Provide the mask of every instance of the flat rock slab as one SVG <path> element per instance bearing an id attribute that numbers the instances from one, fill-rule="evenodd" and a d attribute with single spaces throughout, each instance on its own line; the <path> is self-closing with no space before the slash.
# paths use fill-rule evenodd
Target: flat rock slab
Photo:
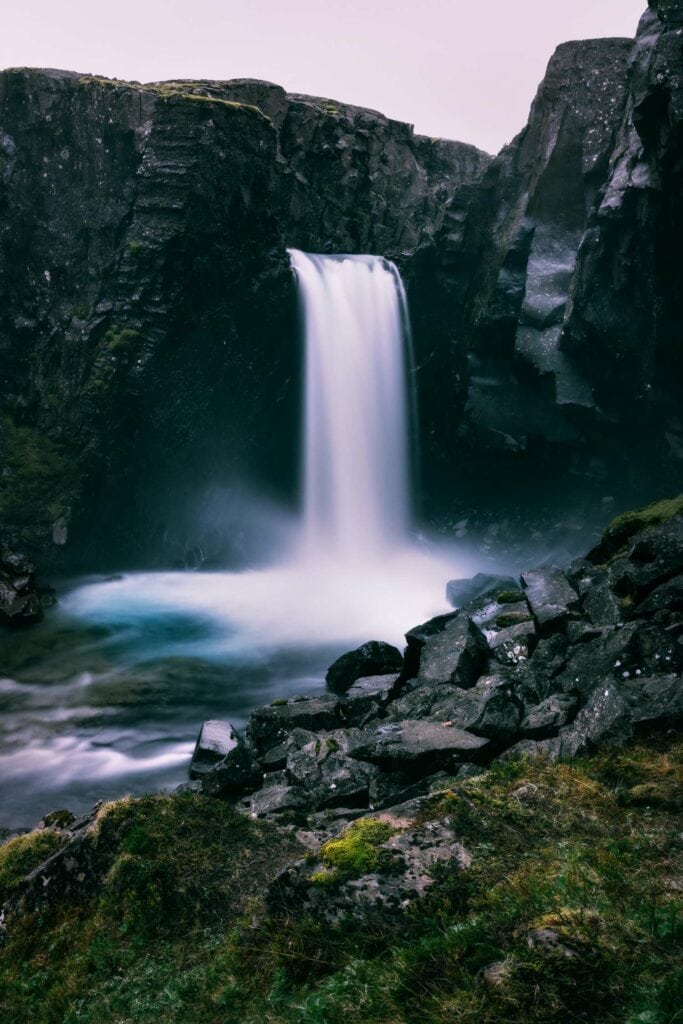
<path id="1" fill-rule="evenodd" d="M 440 683 L 451 684 L 465 688 L 473 687 L 486 666 L 488 647 L 483 634 L 466 612 L 459 612 L 453 620 L 448 622 L 443 630 L 425 641 L 420 657 L 418 680 L 418 684 Z"/>
<path id="2" fill-rule="evenodd" d="M 336 729 L 340 723 L 340 702 L 331 696 L 316 698 L 293 699 L 257 709 L 252 713 L 247 731 L 250 739 L 257 751 L 262 754 L 284 742 L 287 737 L 294 729 L 299 728 L 316 732 Z"/>
<path id="3" fill-rule="evenodd" d="M 434 722 L 409 720 L 381 726 L 374 730 L 368 730 L 365 739 L 354 749 L 353 756 L 392 769 L 418 771 L 426 770 L 435 771 L 439 769 L 452 767 L 464 761 L 471 761 L 485 753 L 489 740 L 448 725 Z"/>
<path id="4" fill-rule="evenodd" d="M 557 567 L 550 566 L 538 568 L 522 574 L 521 578 L 527 599 L 541 632 L 550 632 L 564 625 L 572 612 L 579 608 L 578 596 L 564 572 Z"/>

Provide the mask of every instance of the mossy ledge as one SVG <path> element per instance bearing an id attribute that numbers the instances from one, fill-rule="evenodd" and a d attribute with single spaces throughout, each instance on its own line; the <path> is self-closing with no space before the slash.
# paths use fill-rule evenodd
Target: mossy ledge
<path id="1" fill-rule="evenodd" d="M 615 517 L 606 528 L 599 543 L 589 554 L 589 559 L 597 564 L 618 556 L 626 550 L 629 541 L 642 530 L 659 525 L 683 513 L 683 494 L 674 498 L 664 499 L 635 510 L 630 510 Z"/>
<path id="2" fill-rule="evenodd" d="M 256 1024 L 410 1024 L 455 1021 L 465 1024 L 673 1024 L 680 1010 L 682 990 L 680 893 L 683 880 L 680 797 L 683 780 L 683 740 L 670 736 L 568 763 L 529 760 L 497 765 L 486 774 L 447 785 L 421 803 L 423 820 L 445 822 L 473 856 L 468 871 L 438 865 L 427 898 L 390 925 L 379 916 L 364 927 L 292 913 L 280 916 L 267 912 L 262 895 L 273 875 L 301 852 L 293 832 L 247 819 L 222 802 L 191 794 L 125 799 L 101 808 L 89 839 L 107 853 L 98 885 L 82 899 L 57 898 L 45 908 L 9 914 L 0 959 L 0 1015 L 7 1024 L 152 1024 Z M 393 828 L 381 819 L 364 818 L 322 849 L 326 878 L 343 869 L 349 877 L 379 866 L 375 855 Z M 38 845 L 56 841 L 43 829 L 5 844 L 0 866 L 14 860 L 10 885 L 18 886 L 17 871 L 33 868 Z M 19 850 L 32 851 L 17 869 Z"/>

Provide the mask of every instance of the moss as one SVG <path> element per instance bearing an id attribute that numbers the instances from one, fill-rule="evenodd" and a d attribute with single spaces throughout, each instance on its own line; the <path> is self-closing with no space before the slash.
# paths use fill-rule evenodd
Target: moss
<path id="1" fill-rule="evenodd" d="M 282 707 L 287 705 L 287 700 L 282 698 L 275 698 L 271 703 L 271 707 Z"/>
<path id="2" fill-rule="evenodd" d="M 12 838 L 0 847 L 0 903 L 10 895 L 19 885 L 28 874 L 61 848 L 65 840 L 57 831 L 50 829 L 43 829 Z"/>
<path id="3" fill-rule="evenodd" d="M 396 830 L 386 822 L 376 819 L 362 819 L 349 826 L 340 838 L 329 841 L 321 847 L 321 857 L 324 865 L 329 868 L 335 868 L 341 873 L 354 877 L 376 870 L 380 862 L 380 849 Z"/>
<path id="4" fill-rule="evenodd" d="M 510 589 L 511 590 L 502 590 L 495 595 L 496 601 L 500 604 L 510 604 L 519 602 L 525 599 L 522 591 Z"/>
<path id="5" fill-rule="evenodd" d="M 75 458 L 67 446 L 54 440 L 43 430 L 31 425 L 19 425 L 6 415 L 0 423 L 4 453 L 4 468 L 0 493 L 0 518 L 7 522 L 32 522 L 38 518 L 50 524 L 60 517 L 67 517 L 80 491 L 81 481 Z"/>
<path id="6" fill-rule="evenodd" d="M 639 509 L 625 512 L 615 517 L 605 530 L 601 541 L 591 554 L 591 560 L 598 562 L 615 557 L 625 550 L 630 539 L 644 529 L 661 524 L 677 515 L 683 514 L 683 494 L 677 497 L 659 501 Z"/>
<path id="7" fill-rule="evenodd" d="M 514 626 L 530 620 L 531 616 L 528 611 L 519 611 L 517 612 L 510 612 L 502 614 L 496 617 L 495 621 L 495 625 L 502 629 Z"/>
<path id="8" fill-rule="evenodd" d="M 680 968 L 683 932 L 678 906 L 683 866 L 680 820 L 665 804 L 631 802 L 628 792 L 642 785 L 677 785 L 683 765 L 683 742 L 674 735 L 564 764 L 539 759 L 498 765 L 479 777 L 457 781 L 422 804 L 423 821 L 441 821 L 473 856 L 469 870 L 435 867 L 429 896 L 395 918 L 370 915 L 365 923 L 312 919 L 300 907 L 283 916 L 270 914 L 259 896 L 283 862 L 302 856 L 290 834 L 239 816 L 223 803 L 192 795 L 121 800 L 102 809 L 96 837 L 112 854 L 102 890 L 84 907 L 66 907 L 14 924 L 0 953 L 0 1016 L 15 1024 L 156 1024 L 257 1024 L 447 1024 L 672 1024 L 680 1012 L 683 978 Z M 360 819 L 327 846 L 327 864 L 313 877 L 316 886 L 334 888 L 381 857 L 391 828 L 377 819 Z"/>

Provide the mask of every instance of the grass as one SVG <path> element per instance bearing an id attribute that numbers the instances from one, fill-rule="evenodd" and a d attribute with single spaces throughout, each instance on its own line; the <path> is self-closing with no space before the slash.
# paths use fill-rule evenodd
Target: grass
<path id="1" fill-rule="evenodd" d="M 446 821 L 473 857 L 467 871 L 445 866 L 436 867 L 430 896 L 395 922 L 376 914 L 364 924 L 331 923 L 304 915 L 272 916 L 259 895 L 280 864 L 301 854 L 292 835 L 236 815 L 225 804 L 192 794 L 121 801 L 102 809 L 95 837 L 111 854 L 97 895 L 79 906 L 57 904 L 39 917 L 14 919 L 0 957 L 0 1017 L 4 1024 L 218 1024 L 597 1024 L 679 1024 L 682 1000 L 680 893 L 683 886 L 681 823 L 678 804 L 683 770 L 683 742 L 671 736 L 565 765 L 530 760 L 497 766 L 485 775 L 453 783 L 422 806 L 421 821 Z M 341 871 L 349 878 L 378 866 L 378 849 L 392 831 L 383 821 L 362 818 L 321 850 L 325 875 Z"/>

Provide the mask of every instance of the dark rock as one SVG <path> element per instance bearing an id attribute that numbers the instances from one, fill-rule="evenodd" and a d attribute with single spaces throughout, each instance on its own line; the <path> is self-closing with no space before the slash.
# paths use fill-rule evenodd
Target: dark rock
<path id="1" fill-rule="evenodd" d="M 501 672 L 497 675 L 481 677 L 474 687 L 466 690 L 456 686 L 440 684 L 419 684 L 390 705 L 388 719 L 399 722 L 407 719 L 436 721 L 502 742 L 508 741 L 516 732 L 521 716 L 521 704 L 513 693 L 511 679 Z"/>
<path id="2" fill-rule="evenodd" d="M 401 671 L 403 660 L 398 649 L 386 643 L 378 641 L 370 641 L 355 650 L 342 655 L 329 669 L 326 676 L 326 682 L 329 688 L 338 693 L 344 693 L 360 679 L 372 676 L 383 676 Z"/>
<path id="3" fill-rule="evenodd" d="M 426 641 L 442 632 L 457 617 L 458 611 L 435 617 L 422 624 L 412 628 L 405 634 L 407 645 L 404 656 L 403 679 L 413 679 L 418 675 L 420 664 L 420 657 Z"/>
<path id="4" fill-rule="evenodd" d="M 544 701 L 528 710 L 523 719 L 520 726 L 520 732 L 523 737 L 529 739 L 536 739 L 549 738 L 556 735 L 561 728 L 571 721 L 579 707 L 579 700 L 577 696 L 570 694 L 556 694 L 549 697 Z"/>
<path id="5" fill-rule="evenodd" d="M 606 745 L 621 746 L 632 738 L 633 731 L 630 708 L 622 693 L 621 687 L 608 678 L 596 687 L 572 724 L 562 729 L 559 735 L 561 757 L 575 757 L 589 754 Z"/>
<path id="6" fill-rule="evenodd" d="M 347 724 L 356 725 L 360 723 L 370 715 L 374 714 L 385 708 L 395 693 L 400 677 L 399 673 L 390 675 L 374 676 L 358 679 L 344 694 L 342 705 L 342 713 Z"/>
<path id="7" fill-rule="evenodd" d="M 232 797 L 252 791 L 260 784 L 262 773 L 250 750 L 241 738 L 235 737 L 237 741 L 219 762 L 201 774 L 202 791 L 208 795 L 222 797 Z"/>
<path id="8" fill-rule="evenodd" d="M 568 643 L 566 638 L 558 633 L 547 638 L 541 639 L 529 660 L 521 663 L 518 667 L 519 671 L 517 691 L 527 705 L 540 703 L 558 689 L 554 681 L 567 666 Z"/>
<path id="9" fill-rule="evenodd" d="M 537 634 L 535 624 L 531 619 L 515 625 L 493 631 L 486 630 L 486 638 L 497 662 L 504 666 L 516 666 L 528 659 L 536 644 Z"/>
<path id="10" fill-rule="evenodd" d="M 589 589 L 584 598 L 583 605 L 586 613 L 592 624 L 597 627 L 612 626 L 623 620 L 623 614 L 620 604 L 607 582 L 602 582 Z"/>
<path id="11" fill-rule="evenodd" d="M 378 772 L 374 767 L 348 757 L 333 734 L 320 737 L 288 757 L 286 773 L 290 783 L 306 792 L 311 809 L 316 810 L 327 808 L 344 807 L 369 807 L 369 785 Z"/>
<path id="12" fill-rule="evenodd" d="M 20 593 L 14 588 L 10 582 L 0 577 L 0 623 L 13 628 L 28 626 L 40 622 L 43 617 L 43 608 L 37 593 L 32 591 Z"/>
<path id="13" fill-rule="evenodd" d="M 669 676 L 645 677 L 629 680 L 623 684 L 622 691 L 630 708 L 633 725 L 637 732 L 645 732 L 656 729 L 680 728 L 683 724 L 683 680 L 678 674 Z"/>
<path id="14" fill-rule="evenodd" d="M 389 807 L 393 805 L 420 797 L 430 792 L 433 787 L 438 785 L 448 778 L 446 772 L 439 772 L 416 780 L 410 773 L 380 771 L 372 778 L 369 789 L 370 805 L 375 810 Z"/>
<path id="15" fill-rule="evenodd" d="M 418 683 L 438 683 L 451 684 L 466 688 L 472 687 L 485 667 L 488 648 L 483 635 L 467 613 L 460 611 L 452 621 L 448 622 L 442 631 L 425 640 L 420 657 Z"/>
<path id="16" fill-rule="evenodd" d="M 473 721 L 467 725 L 467 729 L 475 734 L 489 739 L 503 745 L 511 742 L 518 732 L 522 713 L 522 703 L 515 698 L 510 681 L 506 677 L 490 676 L 480 679 L 475 689 L 480 693 L 481 709 Z"/>
<path id="17" fill-rule="evenodd" d="M 448 725 L 436 722 L 407 720 L 402 722 L 388 723 L 367 731 L 363 740 L 356 749 L 353 756 L 379 765 L 390 770 L 419 774 L 426 774 L 442 769 L 447 770 L 455 768 L 460 762 L 474 760 L 485 755 L 490 741 Z"/>
<path id="18" fill-rule="evenodd" d="M 304 791 L 292 786 L 280 785 L 273 785 L 252 794 L 250 805 L 250 813 L 252 817 L 259 818 L 273 816 L 280 816 L 302 820 L 305 816 L 305 812 L 310 806 Z"/>
<path id="19" fill-rule="evenodd" d="M 548 566 L 524 573 L 521 577 L 527 599 L 541 632 L 546 634 L 566 627 L 566 622 L 579 608 L 578 595 L 569 582 L 564 572 L 556 567 Z"/>
<path id="20" fill-rule="evenodd" d="M 330 695 L 316 698 L 296 698 L 280 703 L 257 709 L 252 713 L 247 729 L 247 735 L 257 754 L 261 755 L 274 748 L 280 746 L 294 729 L 304 729 L 313 732 L 335 729 L 340 723 L 340 702 Z"/>
<path id="21" fill-rule="evenodd" d="M 478 573 L 473 578 L 452 580 L 447 583 L 446 592 L 447 599 L 454 608 L 458 609 L 472 601 L 478 597 L 506 590 L 516 590 L 518 581 L 511 577 Z"/>
<path id="22" fill-rule="evenodd" d="M 194 750 L 190 766 L 190 778 L 199 778 L 239 746 L 240 740 L 232 725 L 226 721 L 210 720 L 203 723 Z"/>
<path id="23" fill-rule="evenodd" d="M 683 575 L 679 575 L 655 588 L 648 596 L 638 603 L 634 611 L 635 616 L 648 616 L 653 615 L 660 611 L 678 611 L 683 609 Z"/>
<path id="24" fill-rule="evenodd" d="M 276 772 L 281 769 L 285 768 L 288 756 L 318 738 L 316 733 L 306 729 L 293 728 L 282 743 L 275 747 L 269 748 L 260 758 L 260 763 L 265 772 Z"/>

